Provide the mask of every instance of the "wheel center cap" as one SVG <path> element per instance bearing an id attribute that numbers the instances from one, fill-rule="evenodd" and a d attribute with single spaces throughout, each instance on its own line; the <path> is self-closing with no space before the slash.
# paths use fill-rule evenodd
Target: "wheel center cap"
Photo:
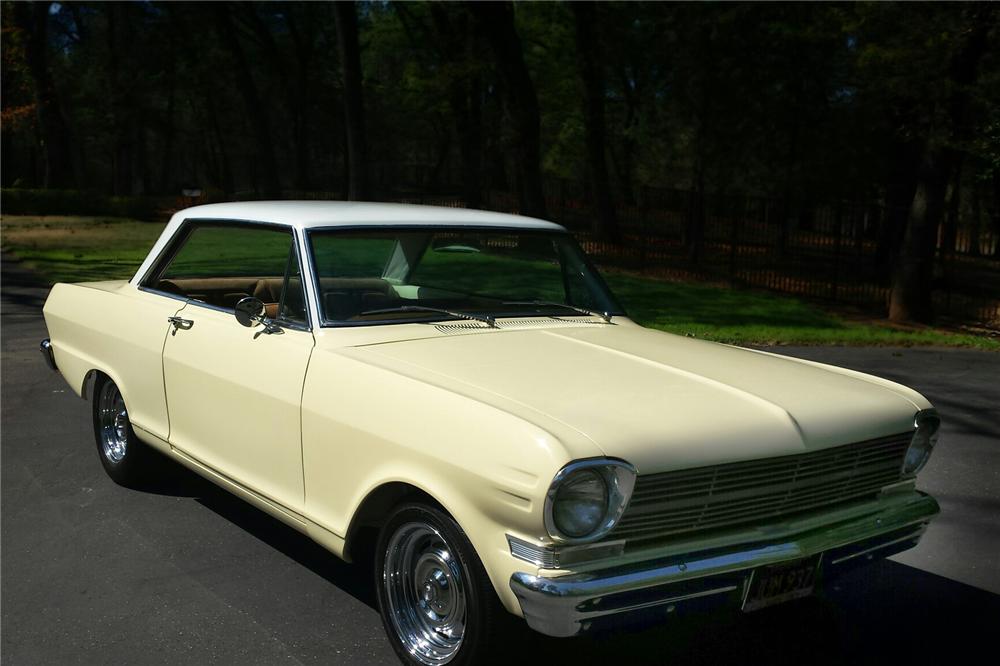
<path id="1" fill-rule="evenodd" d="M 420 595 L 422 600 L 426 606 L 433 610 L 436 614 L 440 614 L 448 608 L 450 594 L 448 578 L 444 572 L 439 568 L 435 567 L 428 574 L 421 587 Z"/>

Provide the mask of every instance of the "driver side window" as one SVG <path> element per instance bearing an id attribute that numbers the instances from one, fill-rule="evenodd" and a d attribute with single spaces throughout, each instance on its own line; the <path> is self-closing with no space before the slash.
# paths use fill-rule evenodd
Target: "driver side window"
<path id="1" fill-rule="evenodd" d="M 191 225 L 170 259 L 143 285 L 156 290 L 181 296 L 196 302 L 231 311 L 238 301 L 249 296 L 258 297 L 265 305 L 266 314 L 270 318 L 291 323 L 306 324 L 307 318 L 301 271 L 291 230 L 264 226 L 212 223 Z"/>

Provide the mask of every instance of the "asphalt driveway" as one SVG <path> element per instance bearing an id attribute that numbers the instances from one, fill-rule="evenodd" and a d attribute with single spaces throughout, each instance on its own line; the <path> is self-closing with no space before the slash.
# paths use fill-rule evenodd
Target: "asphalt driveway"
<path id="1" fill-rule="evenodd" d="M 4 262 L 2 314 L 2 525 L 2 641 L 0 651 L 4 664 L 271 664 L 276 663 L 395 664 L 375 608 L 368 569 L 341 563 L 306 538 L 167 460 L 162 481 L 143 492 L 120 489 L 104 475 L 93 446 L 89 405 L 76 397 L 59 376 L 48 371 L 36 349 L 45 332 L 39 310 L 45 294 L 10 262 Z M 553 640 L 513 626 L 506 659 L 521 663 L 652 664 L 768 663 L 773 664 L 937 663 L 989 659 L 1000 619 L 1000 354 L 969 351 L 912 349 L 784 348 L 779 352 L 851 367 L 907 383 L 929 396 L 946 419 L 942 442 L 921 479 L 921 487 L 938 497 L 944 511 L 918 548 L 851 576 L 821 599 L 811 599 L 750 614 L 688 619 L 648 630 L 600 637 Z"/>

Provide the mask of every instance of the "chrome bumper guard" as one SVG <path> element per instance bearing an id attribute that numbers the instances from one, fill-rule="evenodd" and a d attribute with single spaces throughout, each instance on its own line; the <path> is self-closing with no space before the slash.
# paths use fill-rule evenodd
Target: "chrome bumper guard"
<path id="1" fill-rule="evenodd" d="M 42 340 L 39 346 L 42 355 L 50 369 L 54 371 L 58 370 L 55 360 L 52 345 L 49 338 L 47 338 Z"/>
<path id="2" fill-rule="evenodd" d="M 623 565 L 591 572 L 552 577 L 542 577 L 518 572 L 511 577 L 510 584 L 529 626 L 539 632 L 554 637 L 572 636 L 587 631 L 595 624 L 620 623 L 634 616 L 653 614 L 663 618 L 676 611 L 741 606 L 755 568 L 821 554 L 820 581 L 827 580 L 858 564 L 906 550 L 918 543 L 931 517 L 939 512 L 938 503 L 929 496 L 914 492 L 907 500 L 858 518 L 805 532 L 779 542 L 750 544 L 743 547 L 705 551 L 663 559 Z"/>

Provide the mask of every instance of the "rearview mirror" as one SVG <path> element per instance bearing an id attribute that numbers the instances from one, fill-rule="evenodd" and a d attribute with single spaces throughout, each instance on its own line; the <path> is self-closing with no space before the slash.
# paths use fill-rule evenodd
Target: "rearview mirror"
<path id="1" fill-rule="evenodd" d="M 432 250 L 435 252 L 458 253 L 480 253 L 482 250 L 479 242 L 476 238 L 470 237 L 445 237 L 443 238 L 436 238 L 432 243 Z"/>
<path id="2" fill-rule="evenodd" d="M 245 327 L 251 327 L 265 322 L 265 305 L 260 299 L 250 296 L 239 299 L 234 308 L 236 320 Z"/>

